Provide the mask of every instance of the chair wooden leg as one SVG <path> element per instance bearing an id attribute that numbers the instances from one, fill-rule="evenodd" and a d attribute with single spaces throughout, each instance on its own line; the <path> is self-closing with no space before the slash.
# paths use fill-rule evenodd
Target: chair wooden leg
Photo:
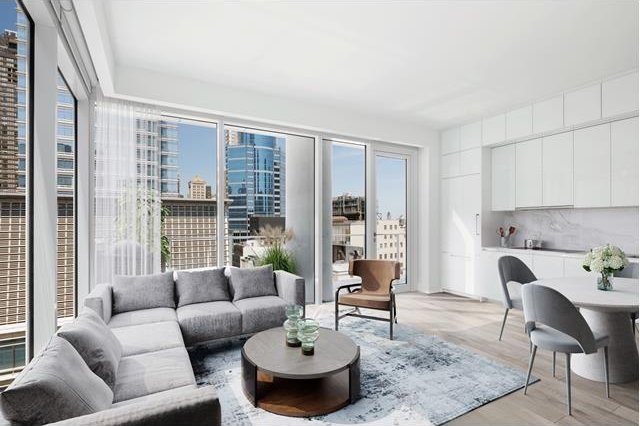
<path id="1" fill-rule="evenodd" d="M 566 358 L 566 388 L 567 410 L 567 414 L 571 417 L 571 367 L 570 363 L 571 357 L 571 353 L 565 354 Z"/>
<path id="2" fill-rule="evenodd" d="M 552 376 L 555 377 L 556 373 L 556 353 L 557 352 L 553 351 L 552 358 Z"/>
<path id="3" fill-rule="evenodd" d="M 501 341 L 501 340 L 506 322 L 509 310 L 510 309 L 506 308 L 504 314 L 502 324 L 500 331 L 499 338 L 498 340 Z"/>
<path id="4" fill-rule="evenodd" d="M 530 356 L 529 365 L 526 380 L 524 390 L 524 394 L 526 395 L 531 374 L 537 349 L 537 346 L 534 345 Z"/>
<path id="5" fill-rule="evenodd" d="M 606 385 L 605 392 L 606 398 L 610 398 L 609 374 L 609 359 L 608 361 L 609 355 L 608 350 L 608 346 L 604 346 L 604 361 L 605 383 L 605 387 Z"/>

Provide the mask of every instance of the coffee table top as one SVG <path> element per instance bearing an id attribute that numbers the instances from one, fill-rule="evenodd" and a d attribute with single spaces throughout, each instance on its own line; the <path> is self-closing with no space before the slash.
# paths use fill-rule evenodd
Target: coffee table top
<path id="1" fill-rule="evenodd" d="M 359 358 L 359 349 L 350 338 L 343 334 L 326 328 L 320 328 L 320 334 L 315 343 L 314 356 L 302 355 L 300 347 L 294 348 L 286 346 L 285 341 L 286 332 L 282 326 L 261 332 L 248 339 L 243 348 L 244 356 L 261 370 L 269 374 L 279 377 L 293 379 L 312 379 L 330 376 L 347 368 Z"/>

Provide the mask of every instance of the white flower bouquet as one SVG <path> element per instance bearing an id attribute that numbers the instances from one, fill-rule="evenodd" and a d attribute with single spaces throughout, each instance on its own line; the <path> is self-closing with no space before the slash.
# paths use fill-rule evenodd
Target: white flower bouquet
<path id="1" fill-rule="evenodd" d="M 619 247 L 608 244 L 604 246 L 593 248 L 585 257 L 582 265 L 585 270 L 591 272 L 599 273 L 598 284 L 598 288 L 604 290 L 609 290 L 612 288 L 611 283 L 611 277 L 614 272 L 620 271 L 630 264 L 624 252 Z"/>

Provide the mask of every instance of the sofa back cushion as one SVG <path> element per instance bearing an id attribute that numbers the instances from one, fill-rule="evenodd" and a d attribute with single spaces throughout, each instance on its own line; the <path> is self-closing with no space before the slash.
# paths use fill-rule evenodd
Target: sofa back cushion
<path id="1" fill-rule="evenodd" d="M 93 373 L 70 343 L 60 337 L 54 335 L 46 346 L 25 368 L 14 381 L 0 396 L 0 406 L 6 419 L 23 424 L 39 425 L 93 413 L 110 407 L 113 400 L 113 392 L 98 376 Z"/>
<path id="2" fill-rule="evenodd" d="M 174 287 L 173 272 L 160 273 L 162 274 L 131 276 L 115 276 L 113 286 L 113 310 L 114 314 L 138 310 L 164 307 L 171 308 L 175 308 L 175 294 Z"/>
<path id="3" fill-rule="evenodd" d="M 254 297 L 267 296 L 277 296 L 272 265 L 265 265 L 265 266 L 253 268 L 229 268 L 229 281 L 233 291 L 233 301 Z"/>
<path id="4" fill-rule="evenodd" d="M 58 335 L 70 343 L 81 356 L 89 368 L 113 390 L 118 366 L 122 355 L 122 346 L 112 331 L 99 316 L 91 308 L 85 308 L 81 314 L 71 323 L 65 325 L 58 331 Z"/>
<path id="5" fill-rule="evenodd" d="M 176 290 L 178 298 L 178 307 L 198 303 L 218 301 L 230 301 L 228 285 L 228 281 L 223 268 L 207 268 L 207 269 L 187 271 L 176 271 Z"/>

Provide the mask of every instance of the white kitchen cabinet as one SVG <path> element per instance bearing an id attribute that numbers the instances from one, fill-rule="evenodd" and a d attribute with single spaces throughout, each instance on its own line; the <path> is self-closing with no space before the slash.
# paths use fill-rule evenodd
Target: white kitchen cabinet
<path id="1" fill-rule="evenodd" d="M 557 278 L 564 276 L 564 260 L 561 256 L 550 254 L 540 254 L 536 253 L 532 255 L 532 270 L 534 274 L 538 279 Z"/>
<path id="2" fill-rule="evenodd" d="M 611 205 L 611 160 L 610 123 L 576 130 L 574 135 L 574 207 L 607 207 Z"/>
<path id="3" fill-rule="evenodd" d="M 611 206 L 638 206 L 639 176 L 638 162 L 639 150 L 638 123 L 638 117 L 627 119 L 611 123 Z"/>
<path id="4" fill-rule="evenodd" d="M 597 83 L 583 88 L 566 93 L 564 99 L 564 126 L 571 126 L 585 123 L 591 121 L 601 119 L 601 84 Z"/>
<path id="5" fill-rule="evenodd" d="M 450 188 L 452 179 L 441 179 L 440 204 L 440 220 L 441 226 L 440 230 L 441 240 L 441 251 L 449 253 L 452 251 L 452 244 L 454 233 L 453 233 L 452 210 L 451 205 Z"/>
<path id="6" fill-rule="evenodd" d="M 483 120 L 482 125 L 482 137 L 483 145 L 490 145 L 504 141 L 506 138 L 506 119 L 505 114 L 501 114 L 496 116 L 488 118 Z"/>
<path id="7" fill-rule="evenodd" d="M 566 132 L 542 138 L 542 206 L 568 206 L 573 205 L 573 180 L 574 176 L 573 163 L 573 132 Z"/>
<path id="8" fill-rule="evenodd" d="M 531 135 L 532 131 L 532 106 L 530 105 L 511 111 L 506 114 L 506 139 L 514 139 Z"/>
<path id="9" fill-rule="evenodd" d="M 542 205 L 542 183 L 543 179 L 542 172 L 542 139 L 535 139 L 515 144 L 515 208 L 530 207 L 534 207 Z"/>
<path id="10" fill-rule="evenodd" d="M 442 254 L 442 265 L 441 280 L 443 289 L 450 290 L 457 293 L 464 293 L 466 285 L 465 281 L 466 279 L 465 257 L 449 254 Z"/>
<path id="11" fill-rule="evenodd" d="M 441 158 L 441 177 L 445 178 L 450 177 L 456 176 L 460 174 L 460 153 L 453 153 L 451 154 L 443 155 Z"/>
<path id="12" fill-rule="evenodd" d="M 563 257 L 564 271 L 564 277 L 587 276 L 594 276 L 594 286 L 596 281 L 595 274 L 594 274 L 583 269 L 582 265 L 583 261 L 583 257 Z"/>
<path id="13" fill-rule="evenodd" d="M 501 287 L 498 269 L 498 260 L 504 253 L 483 250 L 475 261 L 475 290 L 474 295 L 496 301 L 503 301 L 504 296 Z"/>
<path id="14" fill-rule="evenodd" d="M 481 148 L 476 148 L 463 151 L 459 152 L 460 158 L 460 175 L 476 174 L 481 172 L 482 154 Z"/>
<path id="15" fill-rule="evenodd" d="M 445 224 L 447 228 L 446 243 L 449 252 L 461 256 L 473 256 L 480 250 L 480 237 L 481 187 L 481 182 L 480 175 L 476 174 L 459 177 L 449 179 L 447 191 L 448 218 Z"/>
<path id="16" fill-rule="evenodd" d="M 441 155 L 449 154 L 460 150 L 460 129 L 457 127 L 448 129 L 441 133 Z"/>
<path id="17" fill-rule="evenodd" d="M 497 211 L 506 211 L 515 209 L 515 145 L 514 144 L 493 148 L 492 153 L 491 168 L 492 172 L 491 177 L 491 200 L 492 210 Z"/>
<path id="18" fill-rule="evenodd" d="M 476 121 L 478 122 L 470 123 L 460 127 L 460 149 L 463 150 L 474 148 L 482 146 L 482 121 Z"/>
<path id="19" fill-rule="evenodd" d="M 563 96 L 561 95 L 539 102 L 533 104 L 532 109 L 532 128 L 534 134 L 555 130 L 564 127 L 564 103 Z"/>
<path id="20" fill-rule="evenodd" d="M 638 72 L 634 72 L 614 79 L 607 80 L 602 83 L 602 117 L 609 117 L 621 114 L 633 112 L 638 110 Z"/>

